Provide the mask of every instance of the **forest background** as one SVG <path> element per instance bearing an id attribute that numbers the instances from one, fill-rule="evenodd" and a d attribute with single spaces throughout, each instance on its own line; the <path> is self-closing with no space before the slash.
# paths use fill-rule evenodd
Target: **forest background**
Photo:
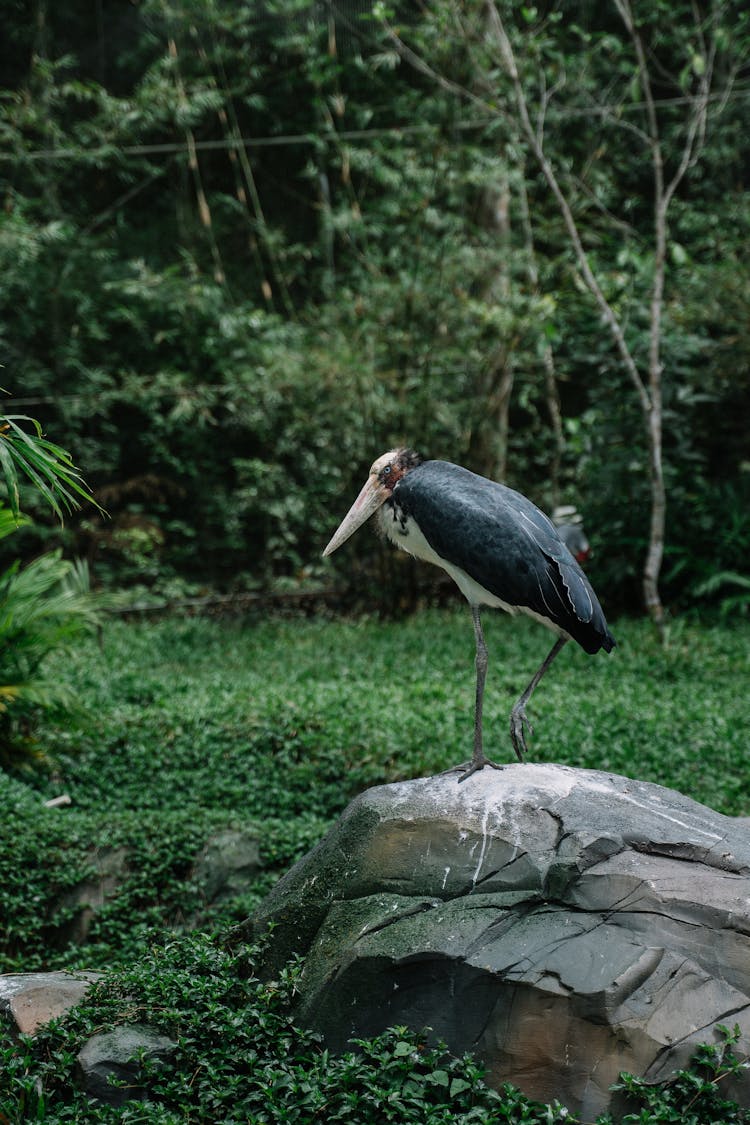
<path id="1" fill-rule="evenodd" d="M 229 0 L 96 0 L 92 3 L 1 0 L 0 88 L 0 343 L 4 413 L 38 417 L 50 438 L 73 451 L 108 519 L 86 508 L 59 527 L 32 489 L 20 505 L 36 519 L 2 544 L 7 560 L 63 543 L 67 553 L 87 559 L 96 583 L 172 599 L 214 592 L 311 592 L 329 585 L 319 554 L 376 455 L 402 441 L 518 487 L 545 509 L 571 502 L 582 512 L 595 550 L 589 569 L 608 612 L 642 609 L 648 560 L 665 604 L 677 608 L 747 587 L 750 383 L 748 143 L 750 13 L 742 3 L 553 3 L 528 6 L 469 0 L 384 5 L 370 0 L 270 0 L 242 5 Z M 381 604 L 409 606 L 433 590 L 431 577 L 363 536 L 357 551 L 338 561 L 340 581 L 366 592 L 388 588 Z"/>

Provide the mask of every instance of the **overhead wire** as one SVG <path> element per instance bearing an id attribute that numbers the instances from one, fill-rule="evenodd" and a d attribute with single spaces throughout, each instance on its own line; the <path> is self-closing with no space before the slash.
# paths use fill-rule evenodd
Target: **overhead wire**
<path id="1" fill-rule="evenodd" d="M 9 162 L 18 161 L 91 159 L 112 154 L 134 156 L 171 155 L 189 150 L 185 143 L 174 141 L 119 146 L 111 143 L 89 148 L 64 148 L 6 151 L 0 152 L 0 161 Z M 223 150 L 241 148 L 278 147 L 320 143 L 321 135 L 310 132 L 262 137 L 242 136 L 200 140 L 195 138 L 195 149 L 201 151 Z M 440 127 L 434 121 L 359 129 L 341 130 L 336 133 L 336 140 L 353 141 L 377 137 L 398 136 L 434 130 Z M 560 118 L 600 117 L 605 115 L 632 113 L 646 108 L 643 102 L 620 102 L 582 107 L 555 107 L 555 111 Z M 496 117 L 489 104 L 486 117 L 451 122 L 451 129 L 468 130 L 481 128 L 493 123 Z M 739 88 L 732 91 L 708 95 L 708 102 L 725 102 L 747 100 L 750 96 L 750 88 Z M 686 95 L 655 101 L 657 108 L 665 108 L 695 104 L 698 99 Z"/>

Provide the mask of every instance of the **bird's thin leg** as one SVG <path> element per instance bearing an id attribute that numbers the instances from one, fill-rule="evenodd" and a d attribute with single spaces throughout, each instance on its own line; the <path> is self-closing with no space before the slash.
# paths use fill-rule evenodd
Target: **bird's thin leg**
<path id="1" fill-rule="evenodd" d="M 513 707 L 510 716 L 510 730 L 511 738 L 516 755 L 519 761 L 523 762 L 527 749 L 524 732 L 524 724 L 528 727 L 530 733 L 532 733 L 532 728 L 525 711 L 526 706 L 533 692 L 550 666 L 569 638 L 565 636 L 560 636 L 549 653 L 536 672 L 525 690 Z"/>
<path id="2" fill-rule="evenodd" d="M 476 653 L 475 661 L 476 675 L 476 686 L 474 732 L 474 746 L 472 760 L 465 769 L 459 781 L 463 781 L 467 778 L 487 765 L 493 768 L 502 768 L 485 757 L 483 749 L 483 700 L 488 660 L 488 654 L 481 623 L 479 605 L 471 605 L 472 618 L 474 626 Z"/>
<path id="3" fill-rule="evenodd" d="M 471 610 L 474 629 L 476 650 L 475 655 L 476 689 L 475 701 L 473 762 L 483 761 L 484 757 L 483 748 L 483 700 L 488 662 L 488 652 L 482 629 L 479 606 L 472 605 Z"/>

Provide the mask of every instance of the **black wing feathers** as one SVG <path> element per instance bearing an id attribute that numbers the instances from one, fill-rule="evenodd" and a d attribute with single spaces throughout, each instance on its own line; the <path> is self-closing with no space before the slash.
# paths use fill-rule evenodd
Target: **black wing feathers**
<path id="1" fill-rule="evenodd" d="M 596 595 L 582 570 L 566 547 L 550 520 L 522 494 L 446 462 L 427 461 L 405 475 L 396 488 L 393 499 L 416 521 L 431 547 L 440 557 L 464 570 L 473 580 L 507 604 L 532 610 L 568 633 L 589 653 L 604 647 L 609 652 L 614 644 Z"/>

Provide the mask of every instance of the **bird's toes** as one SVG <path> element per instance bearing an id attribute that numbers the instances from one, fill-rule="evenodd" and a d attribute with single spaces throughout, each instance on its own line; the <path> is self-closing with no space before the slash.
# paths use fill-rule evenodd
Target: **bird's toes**
<path id="1" fill-rule="evenodd" d="M 437 776 L 444 776 L 456 773 L 461 773 L 463 774 L 472 768 L 472 760 L 461 764 L 450 767 L 440 772 Z"/>
<path id="2" fill-rule="evenodd" d="M 533 735 L 533 727 L 526 714 L 524 709 L 520 708 L 511 710 L 510 721 L 510 730 L 511 738 L 516 755 L 520 761 L 524 761 L 524 756 L 528 751 L 525 734 L 524 727 L 528 729 L 529 735 Z"/>
<path id="3" fill-rule="evenodd" d="M 499 770 L 503 770 L 503 765 L 497 763 L 483 756 L 480 758 L 475 758 L 464 766 L 457 768 L 461 771 L 461 775 L 458 779 L 458 783 L 462 783 L 475 773 L 480 771 L 486 766 Z"/>

